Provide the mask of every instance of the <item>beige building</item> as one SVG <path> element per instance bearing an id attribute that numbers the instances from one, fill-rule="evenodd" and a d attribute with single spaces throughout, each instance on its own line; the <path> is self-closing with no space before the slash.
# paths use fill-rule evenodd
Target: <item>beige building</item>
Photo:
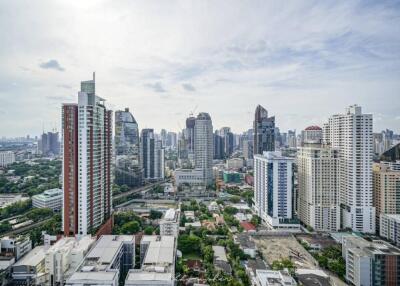
<path id="1" fill-rule="evenodd" d="M 379 219 L 381 214 L 400 214 L 400 171 L 391 168 L 390 164 L 380 163 L 374 163 L 373 168 L 373 202 L 376 209 L 376 217 L 377 225 L 379 225 Z"/>
<path id="2" fill-rule="evenodd" d="M 298 208 L 299 218 L 303 223 L 318 231 L 336 231 L 340 229 L 339 185 L 338 176 L 338 163 L 339 153 L 337 149 L 333 149 L 319 144 L 309 144 L 299 149 L 297 154 L 298 176 L 298 188 L 299 204 Z"/>

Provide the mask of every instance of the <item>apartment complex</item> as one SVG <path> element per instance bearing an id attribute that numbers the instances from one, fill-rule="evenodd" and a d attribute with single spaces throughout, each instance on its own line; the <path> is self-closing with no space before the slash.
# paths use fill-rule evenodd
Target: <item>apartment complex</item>
<path id="1" fill-rule="evenodd" d="M 375 233 L 375 208 L 373 207 L 372 192 L 372 159 L 373 153 L 372 130 L 372 114 L 363 114 L 360 106 L 354 105 L 347 108 L 345 114 L 336 114 L 329 118 L 329 122 L 324 125 L 323 134 L 323 142 L 331 147 L 339 151 L 339 198 L 341 206 L 342 228 L 350 228 L 354 231 L 369 233 Z"/>
<path id="2" fill-rule="evenodd" d="M 62 138 L 63 166 L 62 170 L 63 176 L 63 216 L 62 229 L 66 235 L 85 235 L 99 226 L 110 217 L 112 209 L 111 174 L 112 140 L 112 112 L 105 107 L 103 99 L 95 94 L 95 77 L 93 73 L 93 79 L 81 82 L 81 90 L 78 94 L 78 104 L 62 104 Z"/>
<path id="3" fill-rule="evenodd" d="M 299 224 L 294 220 L 293 205 L 293 167 L 294 159 L 282 156 L 279 150 L 274 152 L 264 152 L 263 155 L 254 155 L 254 208 L 258 215 L 271 226 L 275 228 L 299 228 Z"/>
<path id="4" fill-rule="evenodd" d="M 339 168 L 339 153 L 337 149 L 333 149 L 319 144 L 311 144 L 307 143 L 298 149 L 297 157 L 298 183 L 298 215 L 300 220 L 306 225 L 311 227 L 317 231 L 336 231 L 340 229 L 340 216 L 338 166 Z M 315 140 L 313 136 L 312 143 Z"/>
<path id="5" fill-rule="evenodd" d="M 354 236 L 343 237 L 342 253 L 346 263 L 346 280 L 353 285 L 358 286 L 389 285 L 399 285 L 400 281 L 400 249 L 397 248 L 386 242 L 380 240 L 372 241 L 368 241 L 360 237 Z"/>

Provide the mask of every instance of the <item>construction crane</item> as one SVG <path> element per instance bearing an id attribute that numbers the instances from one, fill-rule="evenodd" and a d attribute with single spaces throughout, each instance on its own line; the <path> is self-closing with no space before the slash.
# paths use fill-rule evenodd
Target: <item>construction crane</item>
<path id="1" fill-rule="evenodd" d="M 193 117 L 198 107 L 198 105 L 196 105 L 193 110 L 189 113 L 189 116 Z"/>

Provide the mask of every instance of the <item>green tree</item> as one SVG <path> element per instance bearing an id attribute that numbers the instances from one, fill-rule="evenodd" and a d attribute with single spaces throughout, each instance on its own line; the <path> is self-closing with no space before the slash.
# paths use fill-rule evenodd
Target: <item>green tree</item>
<path id="1" fill-rule="evenodd" d="M 140 229 L 140 224 L 136 221 L 132 221 L 128 222 L 123 225 L 122 224 L 121 231 L 120 229 L 121 234 L 133 234 L 137 233 Z"/>
<path id="2" fill-rule="evenodd" d="M 151 209 L 150 212 L 149 218 L 154 220 L 155 219 L 159 219 L 161 218 L 163 213 L 159 211 Z"/>
<path id="3" fill-rule="evenodd" d="M 201 245 L 201 241 L 200 237 L 197 236 L 192 234 L 188 235 L 189 234 L 183 234 L 179 236 L 178 241 L 178 249 L 182 251 L 182 253 L 186 254 L 191 253 L 198 253 L 200 249 Z"/>
<path id="4" fill-rule="evenodd" d="M 151 226 L 147 226 L 144 230 L 144 234 L 147 235 L 152 235 L 154 231 L 154 228 Z"/>

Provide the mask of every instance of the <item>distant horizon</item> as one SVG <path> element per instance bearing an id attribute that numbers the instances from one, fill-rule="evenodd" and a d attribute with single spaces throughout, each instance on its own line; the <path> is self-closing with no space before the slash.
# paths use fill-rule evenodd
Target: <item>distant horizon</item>
<path id="1" fill-rule="evenodd" d="M 129 107 L 141 128 L 163 129 L 179 132 L 184 126 L 186 117 L 194 110 L 208 112 L 211 116 L 215 130 L 228 125 L 236 134 L 251 128 L 257 103 L 264 106 L 270 115 L 276 117 L 276 126 L 282 131 L 293 130 L 300 131 L 311 125 L 323 125 L 331 115 L 343 113 L 348 105 L 357 104 L 374 117 L 374 133 L 389 129 L 400 134 L 400 32 L 400 4 L 389 1 L 297 1 L 290 4 L 272 1 L 198 1 L 86 1 L 82 2 L 45 0 L 38 2 L 22 0 L 0 2 L 0 35 L 2 42 L 0 49 L 0 136 L 15 137 L 25 134 L 41 134 L 42 129 L 61 128 L 61 103 L 76 102 L 80 82 L 90 79 L 96 70 L 96 91 L 113 111 Z"/>

